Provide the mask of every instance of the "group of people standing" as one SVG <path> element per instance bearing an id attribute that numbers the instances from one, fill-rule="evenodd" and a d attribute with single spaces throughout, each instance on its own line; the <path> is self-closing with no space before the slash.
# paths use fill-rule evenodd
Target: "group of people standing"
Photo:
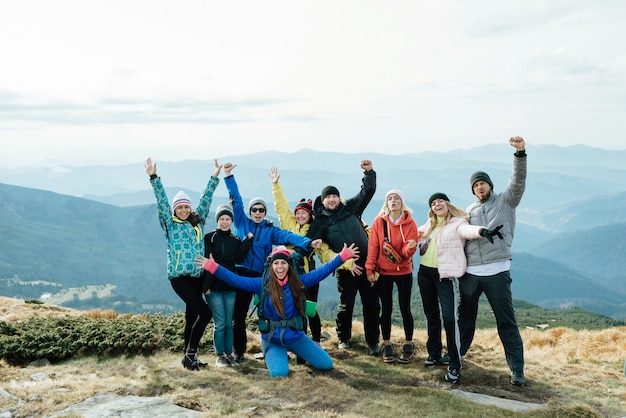
<path id="1" fill-rule="evenodd" d="M 417 282 L 422 300 L 428 338 L 426 366 L 447 365 L 446 381 L 459 382 L 463 357 L 473 341 L 479 298 L 484 291 L 493 310 L 511 374 L 511 384 L 525 385 L 523 345 L 513 310 L 509 272 L 516 210 L 525 189 L 526 167 L 525 141 L 519 136 L 508 141 L 515 150 L 512 176 L 505 191 L 495 194 L 489 174 L 478 171 L 470 177 L 470 186 L 477 200 L 464 211 L 454 206 L 445 193 L 436 192 L 429 199 L 428 219 L 419 228 L 401 190 L 393 189 L 387 192 L 380 212 L 369 226 L 361 217 L 376 192 L 376 174 L 370 160 L 363 160 L 360 165 L 363 172 L 361 189 L 355 195 L 344 200 L 335 186 L 325 186 L 315 200 L 301 199 L 292 212 L 282 189 L 277 167 L 270 169 L 274 207 L 281 225 L 277 228 L 266 216 L 268 208 L 265 200 L 259 197 L 251 199 L 245 207 L 232 171 L 237 165 L 215 163 L 215 170 L 194 212 L 187 194 L 179 191 L 170 206 L 152 160 L 147 158 L 145 167 L 156 196 L 159 219 L 168 241 L 168 277 L 174 290 L 186 304 L 183 366 L 194 370 L 206 366 L 198 357 L 198 343 L 213 316 L 216 366 L 236 366 L 243 360 L 246 350 L 246 320 L 253 293 L 259 297 L 259 329 L 262 333 L 263 356 L 271 377 L 287 376 L 289 351 L 318 370 L 332 369 L 332 358 L 320 347 L 321 327 L 319 316 L 306 312 L 307 301 L 317 301 L 319 282 L 335 271 L 339 295 L 336 322 L 339 349 L 351 350 L 352 322 L 357 292 L 361 300 L 365 338 L 370 356 L 381 356 L 385 363 L 396 362 L 396 352 L 391 337 L 393 289 L 395 283 L 405 336 L 397 361 L 407 363 L 412 362 L 416 346 L 413 339 L 414 323 L 410 304 L 416 251 L 420 254 Z M 222 167 L 231 205 L 220 205 L 216 211 L 217 230 L 202 236 L 202 230 Z M 447 353 L 443 353 L 440 311 L 446 333 Z M 316 269 L 314 254 L 321 263 Z M 237 234 L 230 231 L 233 223 Z"/>

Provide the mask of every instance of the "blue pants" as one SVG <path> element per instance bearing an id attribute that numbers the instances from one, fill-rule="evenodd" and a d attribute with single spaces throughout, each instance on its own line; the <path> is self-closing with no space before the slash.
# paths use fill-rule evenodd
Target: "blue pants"
<path id="1" fill-rule="evenodd" d="M 270 377 L 287 377 L 289 372 L 288 361 L 289 363 L 288 351 L 292 352 L 300 358 L 304 360 L 316 369 L 326 371 L 332 369 L 333 362 L 330 356 L 315 342 L 306 335 L 304 333 L 301 337 L 293 342 L 283 345 L 263 339 L 262 344 L 263 346 L 265 363 L 269 371 Z"/>
<path id="2" fill-rule="evenodd" d="M 504 348 L 507 363 L 511 371 L 524 371 L 524 356 L 523 343 L 516 320 L 512 300 L 510 271 L 506 271 L 490 276 L 477 276 L 467 273 L 459 280 L 460 286 L 459 324 L 461 332 L 461 355 L 465 354 L 471 345 L 474 335 L 480 295 L 484 292 L 494 313 L 496 320 L 498 333 Z"/>
<path id="3" fill-rule="evenodd" d="M 214 327 L 213 338 L 216 356 L 224 354 L 228 355 L 232 354 L 233 346 L 233 320 L 235 307 L 236 291 L 213 291 L 207 296 L 207 300 L 213 314 Z"/>

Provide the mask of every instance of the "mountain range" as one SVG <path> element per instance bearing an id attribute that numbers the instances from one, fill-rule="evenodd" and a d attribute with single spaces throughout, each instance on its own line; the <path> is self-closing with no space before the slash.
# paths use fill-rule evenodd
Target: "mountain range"
<path id="1" fill-rule="evenodd" d="M 121 312 L 177 311 L 182 307 L 165 278 L 165 240 L 157 220 L 154 199 L 142 162 L 130 165 L 33 167 L 12 169 L 0 168 L 0 209 L 4 215 L 0 220 L 0 294 L 13 297 L 36 298 L 46 295 L 76 307 L 88 307 L 97 299 L 100 306 L 109 306 Z M 562 147 L 544 145 L 528 147 L 528 174 L 526 191 L 518 211 L 512 268 L 513 296 L 552 309 L 580 307 L 618 319 L 626 319 L 626 276 L 623 238 L 626 234 L 626 224 L 622 216 L 626 211 L 626 151 L 605 150 L 586 146 Z M 419 224 L 426 220 L 428 197 L 435 192 L 445 192 L 456 206 L 463 208 L 473 201 L 469 181 L 472 171 L 481 170 L 490 173 L 496 192 L 502 191 L 508 182 L 514 150 L 506 144 L 440 153 L 429 152 L 397 156 L 378 154 L 344 154 L 303 150 L 293 153 L 270 152 L 219 157 L 219 163 L 231 162 L 238 165 L 233 171 L 245 200 L 261 195 L 272 207 L 269 168 L 278 166 L 283 188 L 293 207 L 301 197 L 315 199 L 324 185 L 333 184 L 339 189 L 343 198 L 357 194 L 361 183 L 360 159 L 371 159 L 377 174 L 377 192 L 364 214 L 364 220 L 371 222 L 378 212 L 388 189 L 401 189 Z M 157 161 L 157 168 L 169 196 L 184 189 L 195 203 L 214 168 L 212 159 L 174 162 Z M 221 183 L 214 194 L 213 209 L 228 200 L 225 186 Z M 205 233 L 216 227 L 212 214 L 208 220 Z M 334 280 L 330 279 L 323 285 L 332 288 Z M 276 220 L 271 209 L 267 216 Z"/>

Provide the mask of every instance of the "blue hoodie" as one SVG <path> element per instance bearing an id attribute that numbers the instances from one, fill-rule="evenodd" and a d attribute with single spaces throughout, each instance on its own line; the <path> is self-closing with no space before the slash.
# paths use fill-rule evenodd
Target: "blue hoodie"
<path id="1" fill-rule="evenodd" d="M 273 222 L 269 219 L 265 219 L 258 224 L 248 217 L 248 215 L 245 211 L 243 202 L 234 175 L 225 177 L 225 183 L 231 199 L 237 236 L 243 240 L 249 233 L 253 233 L 253 240 L 249 253 L 238 267 L 242 267 L 252 272 L 256 272 L 260 276 L 263 272 L 266 260 L 275 245 L 285 245 L 289 244 L 306 250 L 310 250 L 311 239 L 274 226 Z"/>

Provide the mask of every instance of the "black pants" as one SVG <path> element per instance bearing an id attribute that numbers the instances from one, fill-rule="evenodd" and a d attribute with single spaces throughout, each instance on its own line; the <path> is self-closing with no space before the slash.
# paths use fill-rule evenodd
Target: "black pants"
<path id="1" fill-rule="evenodd" d="M 369 346 L 377 345 L 379 341 L 380 330 L 379 329 L 379 323 L 380 305 L 377 287 L 372 287 L 365 274 L 353 276 L 349 270 L 337 270 L 337 280 L 340 299 L 337 310 L 336 321 L 336 328 L 339 340 L 347 342 L 350 340 L 352 333 L 352 323 L 354 306 L 357 292 L 360 294 L 362 305 L 365 336 L 366 341 Z"/>
<path id="2" fill-rule="evenodd" d="M 184 340 L 184 349 L 197 349 L 201 339 L 208 324 L 212 318 L 212 312 L 208 306 L 203 296 L 202 285 L 203 281 L 202 278 L 196 278 L 189 276 L 181 276 L 171 279 L 170 283 L 173 289 L 180 298 L 184 301 L 186 306 L 185 317 Z"/>
<path id="3" fill-rule="evenodd" d="M 398 295 L 398 302 L 403 322 L 403 326 L 406 340 L 410 342 L 413 338 L 414 326 L 414 319 L 412 315 L 410 303 L 411 301 L 412 283 L 413 283 L 412 273 L 392 276 L 390 275 L 380 275 L 379 279 L 376 285 L 378 289 L 381 306 L 381 328 L 383 340 L 389 340 L 390 338 L 392 323 L 391 319 L 393 308 L 393 285 L 396 284 Z"/>
<path id="4" fill-rule="evenodd" d="M 459 322 L 461 333 L 461 355 L 465 354 L 471 345 L 474 335 L 480 295 L 484 292 L 489 302 L 496 319 L 498 333 L 504 348 L 507 363 L 511 371 L 524 371 L 524 354 L 523 343 L 516 320 L 512 301 L 511 284 L 512 280 L 508 270 L 491 276 L 477 276 L 466 273 L 460 280 L 460 291 Z"/>
<path id="5" fill-rule="evenodd" d="M 446 333 L 446 341 L 448 353 L 450 360 L 450 368 L 461 369 L 460 352 L 460 334 L 458 322 L 458 279 L 445 279 L 441 280 L 437 269 L 420 265 L 418 272 L 418 283 L 421 295 L 428 337 L 426 346 L 429 355 L 439 360 L 442 351 L 440 305 L 443 322 Z"/>
<path id="6" fill-rule="evenodd" d="M 233 350 L 236 355 L 243 355 L 246 351 L 247 347 L 246 320 L 248 314 L 251 301 L 254 294 L 240 289 L 236 289 L 236 295 L 233 322 Z M 237 269 L 236 273 L 241 276 L 248 277 L 258 277 L 262 276 L 262 273 L 258 273 L 245 269 Z"/>
<path id="7" fill-rule="evenodd" d="M 317 311 L 313 317 L 309 317 L 307 322 L 308 322 L 311 332 L 311 336 L 312 340 L 316 342 L 320 342 L 321 338 L 321 321 Z M 317 302 L 318 298 L 319 288 L 319 283 L 315 285 L 306 289 L 306 299 L 312 301 Z M 307 331 L 305 327 L 305 332 Z"/>

